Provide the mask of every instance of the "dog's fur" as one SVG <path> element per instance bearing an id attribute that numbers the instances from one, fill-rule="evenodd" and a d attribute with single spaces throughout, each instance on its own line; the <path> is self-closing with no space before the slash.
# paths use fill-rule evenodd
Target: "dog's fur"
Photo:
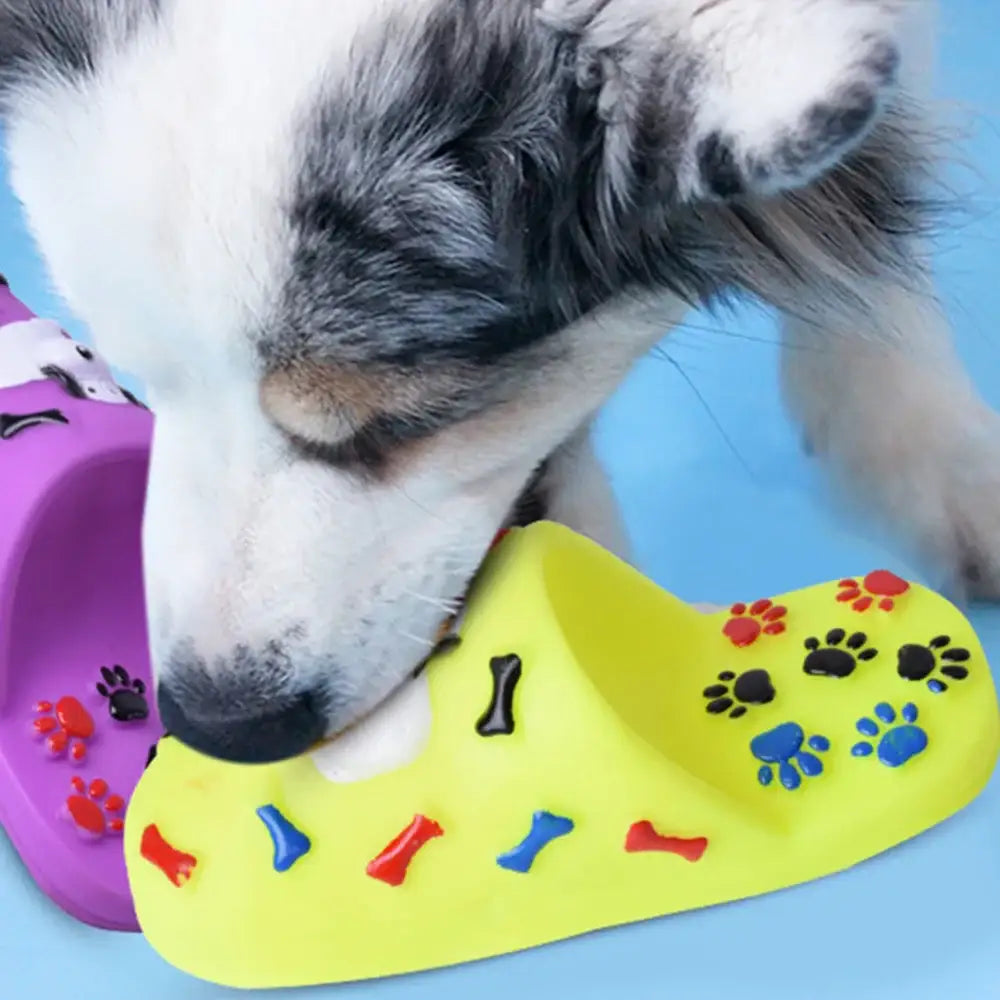
<path id="1" fill-rule="evenodd" d="M 528 504 L 622 552 L 625 536 L 588 439 L 589 420 L 633 364 L 692 305 L 750 292 L 783 310 L 787 341 L 823 349 L 785 351 L 787 399 L 810 442 L 955 576 L 991 593 L 1000 585 L 1000 433 L 954 358 L 925 267 L 924 236 L 934 220 L 926 185 L 935 167 L 918 81 L 926 72 L 932 10 L 918 0 L 0 0 L 0 86 L 12 179 L 58 288 L 110 357 L 144 381 L 157 418 L 145 538 L 152 643 L 160 685 L 213 752 L 255 760 L 301 750 L 254 722 L 304 698 L 325 733 L 336 732 L 380 701 L 410 672 L 529 483 Z"/>

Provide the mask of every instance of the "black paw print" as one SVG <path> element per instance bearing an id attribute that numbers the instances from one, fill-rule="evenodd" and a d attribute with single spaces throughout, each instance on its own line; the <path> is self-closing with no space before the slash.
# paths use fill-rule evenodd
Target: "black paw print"
<path id="1" fill-rule="evenodd" d="M 712 685 L 704 689 L 703 696 L 709 700 L 705 707 L 708 713 L 719 714 L 729 711 L 730 718 L 738 718 L 746 713 L 748 705 L 769 703 L 774 699 L 776 692 L 767 671 L 762 669 L 752 669 L 737 675 L 731 671 L 724 671 L 717 676 L 722 683 Z"/>
<path id="2" fill-rule="evenodd" d="M 844 629 L 834 628 L 827 632 L 825 638 L 825 645 L 821 645 L 819 638 L 813 636 L 806 639 L 804 645 L 808 652 L 803 663 L 804 672 L 811 675 L 842 678 L 852 675 L 859 661 L 866 661 L 876 657 L 878 650 L 867 645 L 868 638 L 864 632 L 854 632 L 848 637 Z"/>
<path id="3" fill-rule="evenodd" d="M 897 670 L 900 677 L 913 681 L 927 680 L 927 687 L 934 693 L 941 693 L 947 690 L 948 684 L 938 678 L 929 676 L 936 671 L 953 680 L 965 680 L 969 675 L 968 667 L 961 665 L 969 659 L 971 654 L 967 648 L 951 646 L 952 639 L 946 635 L 940 635 L 931 639 L 926 645 L 906 644 L 899 648 Z"/>
<path id="4" fill-rule="evenodd" d="M 106 667 L 101 667 L 101 675 L 104 680 L 96 685 L 97 692 L 108 700 L 108 710 L 112 719 L 122 722 L 142 721 L 148 717 L 149 709 L 145 695 L 146 687 L 141 679 L 132 679 L 127 671 L 120 665 L 115 665 L 113 669 Z"/>

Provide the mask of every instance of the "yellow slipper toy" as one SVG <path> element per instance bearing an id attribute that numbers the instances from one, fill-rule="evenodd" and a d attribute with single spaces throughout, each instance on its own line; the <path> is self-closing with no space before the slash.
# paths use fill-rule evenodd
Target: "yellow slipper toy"
<path id="1" fill-rule="evenodd" d="M 709 614 L 698 613 L 592 543 L 557 525 L 543 523 L 512 532 L 489 558 L 469 600 L 458 647 L 437 659 L 363 726 L 308 756 L 269 766 L 218 763 L 166 738 L 131 798 L 124 845 L 139 921 L 152 946 L 169 962 L 201 978 L 240 988 L 330 983 L 420 970 L 501 954 L 602 928 L 764 893 L 842 870 L 922 832 L 967 805 L 987 783 L 1000 748 L 1000 715 L 989 667 L 969 622 L 944 598 L 883 571 Z"/>

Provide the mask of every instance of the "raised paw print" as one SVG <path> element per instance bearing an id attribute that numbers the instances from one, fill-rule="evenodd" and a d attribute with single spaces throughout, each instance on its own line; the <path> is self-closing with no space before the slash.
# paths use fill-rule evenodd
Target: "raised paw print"
<path id="1" fill-rule="evenodd" d="M 895 606 L 895 599 L 910 589 L 910 583 L 887 570 L 876 570 L 867 574 L 860 582 L 851 578 L 841 580 L 838 585 L 839 589 L 836 599 L 842 603 L 849 603 L 852 610 L 859 612 L 868 611 L 878 598 L 877 607 L 884 611 L 892 611 Z"/>
<path id="2" fill-rule="evenodd" d="M 970 659 L 971 653 L 967 648 L 951 645 L 952 639 L 947 635 L 940 635 L 931 639 L 926 645 L 906 644 L 899 648 L 897 655 L 897 671 L 900 677 L 912 681 L 927 680 L 927 688 L 936 694 L 941 693 L 948 689 L 948 684 L 937 676 L 932 676 L 935 672 L 957 682 L 968 678 L 969 670 L 964 664 Z"/>
<path id="3" fill-rule="evenodd" d="M 124 824 L 121 814 L 125 807 L 125 801 L 120 795 L 110 794 L 107 782 L 100 778 L 93 779 L 88 785 L 80 776 L 74 776 L 71 782 L 72 792 L 64 802 L 64 814 L 80 833 L 90 838 L 99 839 L 109 834 L 121 834 Z"/>
<path id="4" fill-rule="evenodd" d="M 745 647 L 756 641 L 761 634 L 776 635 L 785 631 L 786 625 L 783 620 L 787 614 L 787 608 L 781 605 L 775 605 L 770 599 L 761 599 L 748 606 L 741 602 L 733 604 L 730 609 L 730 617 L 723 626 L 723 632 L 733 644 L 739 647 Z"/>
<path id="5" fill-rule="evenodd" d="M 810 675 L 842 678 L 850 676 L 854 671 L 859 661 L 867 661 L 877 656 L 877 650 L 868 645 L 868 636 L 860 631 L 847 635 L 844 629 L 834 628 L 827 632 L 823 645 L 815 635 L 807 638 L 804 643 L 807 653 L 803 663 L 803 671 Z"/>
<path id="6" fill-rule="evenodd" d="M 724 671 L 717 676 L 720 683 L 711 685 L 703 690 L 703 697 L 709 699 L 705 707 L 707 712 L 714 714 L 721 714 L 729 711 L 729 718 L 738 718 L 745 714 L 749 705 L 767 704 L 774 699 L 776 692 L 768 672 L 762 669 L 752 669 L 738 675 L 732 671 Z"/>
<path id="7" fill-rule="evenodd" d="M 924 751 L 928 745 L 928 735 L 918 724 L 919 709 L 912 703 L 905 704 L 901 711 L 903 722 L 897 724 L 897 714 L 889 703 L 883 702 L 876 705 L 873 712 L 875 718 L 867 717 L 858 720 L 856 727 L 859 733 L 866 738 L 853 745 L 851 752 L 855 757 L 867 757 L 876 751 L 879 761 L 886 766 L 895 768 L 903 765 Z"/>
<path id="8" fill-rule="evenodd" d="M 111 718 L 120 722 L 132 722 L 145 720 L 149 714 L 148 702 L 145 696 L 146 688 L 144 682 L 137 678 L 133 679 L 121 665 L 115 665 L 113 669 L 106 666 L 101 668 L 102 682 L 97 682 L 96 691 L 108 701 L 108 710 Z"/>
<path id="9" fill-rule="evenodd" d="M 69 756 L 73 762 L 82 762 L 86 756 L 87 748 L 86 742 L 93 736 L 95 727 L 93 717 L 78 699 L 72 696 L 63 696 L 54 703 L 44 700 L 36 703 L 33 727 L 36 734 L 44 737 L 47 750 L 54 757 Z"/>
<path id="10" fill-rule="evenodd" d="M 809 750 L 804 750 L 805 733 L 797 723 L 787 722 L 754 737 L 750 745 L 753 756 L 762 763 L 757 775 L 759 783 L 765 787 L 772 784 L 776 772 L 782 786 L 791 792 L 801 786 L 802 776 L 811 778 L 821 775 L 824 769 L 822 760 Z M 824 753 L 830 749 L 830 741 L 826 736 L 812 735 L 808 742 L 808 747 L 817 753 Z"/>

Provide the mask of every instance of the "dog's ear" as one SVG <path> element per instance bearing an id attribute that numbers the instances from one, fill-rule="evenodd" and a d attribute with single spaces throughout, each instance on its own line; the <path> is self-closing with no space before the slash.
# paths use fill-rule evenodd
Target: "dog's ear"
<path id="1" fill-rule="evenodd" d="M 651 151 L 662 153 L 670 185 L 682 199 L 729 198 L 746 194 L 769 194 L 806 184 L 837 162 L 864 137 L 895 82 L 898 59 L 897 31 L 903 0 L 544 0 L 538 12 L 544 24 L 562 34 L 575 49 L 578 84 L 585 89 L 600 89 L 599 108 L 607 124 L 606 151 L 609 180 L 629 184 L 628 171 Z"/>
<path id="2" fill-rule="evenodd" d="M 0 114 L 8 110 L 19 91 L 55 81 L 73 82 L 94 73 L 103 55 L 110 49 L 128 39 L 140 25 L 158 14 L 160 0 L 0 0 Z"/>

